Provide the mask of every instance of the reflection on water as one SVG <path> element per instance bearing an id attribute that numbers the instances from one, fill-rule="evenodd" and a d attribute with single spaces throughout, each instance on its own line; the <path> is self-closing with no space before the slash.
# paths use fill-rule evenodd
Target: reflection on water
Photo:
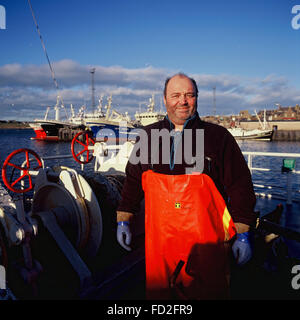
<path id="1" fill-rule="evenodd" d="M 240 140 L 238 141 L 237 141 L 242 151 L 253 151 L 268 152 L 272 152 L 293 153 L 300 153 L 300 142 L 295 142 L 291 141 L 287 142 L 281 141 L 266 141 L 244 140 Z"/>

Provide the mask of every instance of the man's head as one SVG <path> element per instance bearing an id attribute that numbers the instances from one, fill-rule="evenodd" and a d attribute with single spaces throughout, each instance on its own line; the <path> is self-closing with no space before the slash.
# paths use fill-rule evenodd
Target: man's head
<path id="1" fill-rule="evenodd" d="M 184 74 L 180 73 L 167 79 L 165 83 L 164 94 L 164 102 L 167 110 L 168 116 L 172 123 L 176 126 L 182 126 L 188 118 L 190 118 L 196 112 L 197 108 L 197 100 L 198 92 L 197 85 L 194 79 L 190 78 Z"/>

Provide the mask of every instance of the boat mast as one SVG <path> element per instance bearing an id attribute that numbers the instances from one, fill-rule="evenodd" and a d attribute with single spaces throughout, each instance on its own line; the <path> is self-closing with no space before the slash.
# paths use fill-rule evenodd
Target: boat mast
<path id="1" fill-rule="evenodd" d="M 56 121 L 60 121 L 60 117 L 59 102 L 59 97 L 60 99 L 59 95 L 57 98 L 57 102 L 54 108 L 55 112 L 55 119 Z"/>
<path id="2" fill-rule="evenodd" d="M 267 124 L 266 117 L 266 109 L 264 109 L 264 128 L 262 129 L 266 129 Z"/>
<path id="3" fill-rule="evenodd" d="M 94 115 L 95 103 L 95 95 L 94 80 L 95 68 L 92 68 L 90 72 L 92 76 L 92 83 L 91 87 L 92 95 L 92 112 Z"/>
<path id="4" fill-rule="evenodd" d="M 108 97 L 108 102 L 106 116 L 106 120 L 110 119 L 109 118 L 109 115 L 111 107 L 112 99 L 112 95 L 110 95 L 109 99 Z"/>
<path id="5" fill-rule="evenodd" d="M 103 95 L 101 95 L 99 100 L 98 111 L 99 115 L 102 116 L 103 114 L 102 107 Z"/>
<path id="6" fill-rule="evenodd" d="M 264 129 L 263 126 L 263 125 L 256 111 L 256 110 L 253 111 L 255 112 L 257 119 L 258 117 L 258 120 L 262 129 Z"/>
<path id="7" fill-rule="evenodd" d="M 75 114 L 74 109 L 72 104 L 70 105 L 71 111 L 71 119 L 75 117 Z"/>
<path id="8" fill-rule="evenodd" d="M 154 94 L 151 95 L 153 96 L 149 99 L 148 112 L 154 112 L 155 103 L 154 102 Z"/>
<path id="9" fill-rule="evenodd" d="M 44 117 L 44 121 L 48 120 L 47 119 L 50 107 L 47 107 L 47 109 Z"/>

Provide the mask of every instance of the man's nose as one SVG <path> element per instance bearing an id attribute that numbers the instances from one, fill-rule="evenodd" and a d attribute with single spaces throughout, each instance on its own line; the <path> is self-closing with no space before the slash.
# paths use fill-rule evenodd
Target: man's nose
<path id="1" fill-rule="evenodd" d="M 187 102 L 187 98 L 186 94 L 181 94 L 179 98 L 180 105 L 181 104 L 186 104 Z"/>

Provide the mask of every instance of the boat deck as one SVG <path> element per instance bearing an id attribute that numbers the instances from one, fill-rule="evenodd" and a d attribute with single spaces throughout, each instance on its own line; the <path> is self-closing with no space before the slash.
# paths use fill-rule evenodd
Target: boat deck
<path id="1" fill-rule="evenodd" d="M 257 198 L 256 210 L 260 212 L 260 216 L 263 216 L 268 213 L 274 210 L 277 205 L 282 204 L 284 208 L 280 221 L 280 226 L 300 233 L 300 202 L 294 202 L 291 204 L 286 204 L 286 202 L 282 200 L 271 199 L 267 199 Z M 290 255 L 300 260 L 300 242 L 295 240 L 289 239 L 284 239 L 288 243 Z"/>
<path id="2" fill-rule="evenodd" d="M 300 299 L 300 290 L 293 288 L 292 282 L 296 274 L 292 274 L 293 267 L 299 265 L 300 269 L 300 202 L 294 202 L 288 206 L 285 201 L 265 198 L 257 198 L 256 209 L 261 220 L 269 213 L 275 210 L 278 205 L 282 205 L 283 209 L 279 224 L 275 224 L 275 229 L 283 233 L 269 243 L 265 243 L 259 236 L 254 243 L 254 252 L 253 257 L 248 264 L 242 267 L 238 267 L 232 264 L 232 299 L 246 299 L 265 300 L 274 299 L 283 300 L 290 299 L 288 300 Z M 270 234 L 274 226 L 271 222 L 271 229 L 267 232 L 262 235 Z"/>

